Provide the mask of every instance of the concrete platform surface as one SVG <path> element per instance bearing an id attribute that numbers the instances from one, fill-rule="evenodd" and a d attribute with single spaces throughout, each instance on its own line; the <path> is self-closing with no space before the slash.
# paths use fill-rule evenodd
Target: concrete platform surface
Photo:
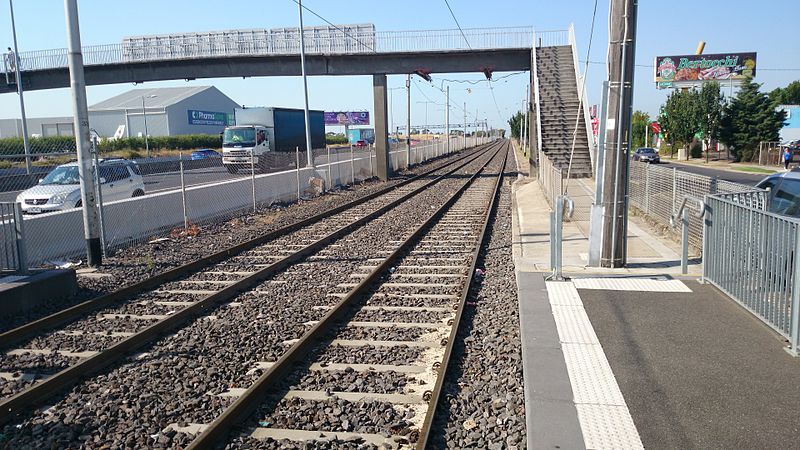
<path id="1" fill-rule="evenodd" d="M 34 271 L 28 275 L 20 276 L 12 276 L 0 278 L 0 311 L 8 317 L 25 313 L 34 309 L 41 305 L 48 304 L 73 295 L 77 292 L 78 288 L 75 269 L 54 269 L 48 270 Z"/>

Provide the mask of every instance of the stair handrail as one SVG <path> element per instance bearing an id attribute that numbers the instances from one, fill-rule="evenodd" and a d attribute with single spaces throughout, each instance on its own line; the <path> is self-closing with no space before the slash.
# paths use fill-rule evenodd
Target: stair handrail
<path id="1" fill-rule="evenodd" d="M 533 82 L 532 90 L 534 95 L 534 99 L 536 118 L 536 129 L 537 151 L 543 152 L 542 146 L 541 123 L 539 89 L 539 84 L 537 62 L 536 30 L 534 28 L 533 33 L 532 60 Z M 530 100 L 529 97 L 526 101 L 526 107 L 529 108 L 528 104 Z"/>
<path id="2" fill-rule="evenodd" d="M 586 74 L 581 75 L 580 73 L 576 40 L 574 32 L 574 24 L 570 24 L 568 31 L 568 41 L 572 51 L 574 66 L 576 77 L 576 91 L 579 97 L 579 102 L 582 106 L 587 136 L 588 147 L 592 171 L 594 172 L 595 162 L 595 155 L 592 149 L 593 135 L 587 100 L 587 93 L 586 86 L 584 81 Z"/>

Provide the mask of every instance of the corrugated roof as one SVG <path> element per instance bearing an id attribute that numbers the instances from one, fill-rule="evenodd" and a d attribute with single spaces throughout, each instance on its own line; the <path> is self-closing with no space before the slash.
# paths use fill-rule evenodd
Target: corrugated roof
<path id="1" fill-rule="evenodd" d="M 212 88 L 212 86 L 193 86 L 191 87 L 174 87 L 134 89 L 100 102 L 89 107 L 91 111 L 105 110 L 138 109 L 142 109 L 142 97 L 146 97 L 146 108 L 165 108 L 183 100 L 196 94 Z"/>

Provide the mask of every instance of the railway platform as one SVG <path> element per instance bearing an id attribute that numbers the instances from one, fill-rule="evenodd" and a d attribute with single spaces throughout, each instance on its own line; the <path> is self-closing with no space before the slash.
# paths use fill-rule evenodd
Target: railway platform
<path id="1" fill-rule="evenodd" d="M 787 341 L 715 287 L 697 281 L 702 267 L 694 261 L 687 276 L 681 276 L 677 244 L 632 221 L 629 231 L 630 264 L 624 269 L 597 269 L 585 267 L 588 250 L 588 206 L 591 202 L 590 184 L 583 180 L 572 180 L 568 190 L 576 205 L 574 221 L 564 224 L 563 258 L 566 281 L 549 281 L 549 207 L 537 182 L 523 177 L 514 184 L 513 248 L 519 300 L 528 448 L 781 448 L 794 446 L 800 434 L 795 418 L 800 414 L 800 360 L 785 351 Z"/>

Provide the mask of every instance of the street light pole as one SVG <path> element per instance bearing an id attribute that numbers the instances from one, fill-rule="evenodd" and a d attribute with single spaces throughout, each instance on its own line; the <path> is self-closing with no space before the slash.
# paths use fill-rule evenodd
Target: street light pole
<path id="1" fill-rule="evenodd" d="M 149 159 L 150 153 L 148 135 L 148 130 L 146 114 L 145 102 L 145 98 L 155 98 L 157 95 L 151 95 L 145 96 L 141 96 L 142 100 L 142 110 L 144 125 L 144 135 L 146 147 L 146 154 Z"/>
<path id="2" fill-rule="evenodd" d="M 450 148 L 450 136 L 449 113 L 449 84 L 446 88 L 446 107 L 445 112 L 446 110 L 445 121 L 446 132 L 447 146 L 447 153 L 449 154 L 451 149 Z"/>
<path id="3" fill-rule="evenodd" d="M 303 28 L 303 13 L 302 0 L 298 0 L 299 16 L 299 21 L 300 27 L 299 31 L 300 43 L 301 68 L 304 92 L 304 106 L 305 128 L 306 141 L 307 159 L 307 166 L 313 169 L 314 167 L 314 161 L 312 147 L 310 128 L 310 126 L 308 92 L 305 62 L 304 35 Z"/>
<path id="4" fill-rule="evenodd" d="M 407 118 L 406 125 L 407 137 L 406 141 L 407 165 L 407 169 L 410 165 L 411 147 L 411 127 L 410 114 L 411 110 L 410 103 L 410 97 L 411 75 L 408 73 L 406 82 L 407 104 Z"/>
<path id="5" fill-rule="evenodd" d="M 26 171 L 27 175 L 31 173 L 31 165 L 30 146 L 25 109 L 21 76 L 20 60 L 16 34 L 14 13 L 12 0 L 9 0 L 14 50 L 14 59 L 13 63 L 15 72 L 15 78 L 20 104 L 20 109 L 22 125 L 23 143 L 24 147 Z"/>
<path id="6" fill-rule="evenodd" d="M 73 103 L 74 123 L 75 130 L 79 173 L 84 231 L 87 249 L 87 261 L 89 266 L 99 266 L 102 262 L 102 249 L 100 235 L 100 229 L 95 194 L 94 179 L 92 175 L 92 158 L 90 154 L 90 133 L 83 60 L 81 51 L 80 34 L 78 15 L 77 0 L 65 0 L 65 13 L 68 42 L 68 62 Z"/>

